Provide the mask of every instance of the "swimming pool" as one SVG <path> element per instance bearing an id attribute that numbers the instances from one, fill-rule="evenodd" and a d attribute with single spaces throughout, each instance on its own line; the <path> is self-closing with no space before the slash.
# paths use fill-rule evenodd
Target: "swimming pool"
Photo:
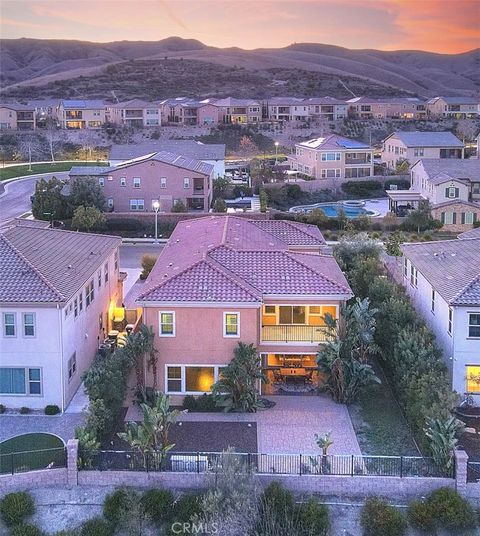
<path id="1" fill-rule="evenodd" d="M 299 213 L 308 213 L 315 209 L 320 209 L 328 217 L 334 218 L 339 216 L 339 214 L 342 210 L 347 218 L 352 219 L 362 216 L 375 216 L 378 214 L 373 211 L 368 210 L 363 207 L 364 202 L 355 202 L 355 204 L 350 204 L 350 202 L 335 202 L 331 203 L 321 203 L 309 205 L 297 206 L 289 209 L 290 212 Z"/>

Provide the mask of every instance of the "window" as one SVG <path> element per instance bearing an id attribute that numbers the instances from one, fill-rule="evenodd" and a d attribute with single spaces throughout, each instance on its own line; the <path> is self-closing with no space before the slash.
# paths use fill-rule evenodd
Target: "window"
<path id="1" fill-rule="evenodd" d="M 167 186 L 167 179 L 166 177 L 162 177 L 161 179 L 160 177 L 160 187 L 161 189 L 165 189 Z"/>
<path id="2" fill-rule="evenodd" d="M 74 353 L 68 361 L 68 379 L 70 380 L 74 375 L 76 371 L 76 353 Z"/>
<path id="3" fill-rule="evenodd" d="M 118 250 L 116 250 L 114 254 L 114 270 L 117 271 L 118 267 Z"/>
<path id="4" fill-rule="evenodd" d="M 120 177 L 120 186 L 122 187 L 126 187 L 126 177 Z"/>
<path id="5" fill-rule="evenodd" d="M 23 333 L 25 337 L 34 337 L 35 335 L 35 314 L 33 313 L 24 313 L 23 316 Z"/>
<path id="6" fill-rule="evenodd" d="M 412 265 L 411 264 L 410 275 L 410 282 L 412 286 L 416 288 L 417 287 L 418 279 L 418 272 L 416 268 Z"/>
<path id="7" fill-rule="evenodd" d="M 159 312 L 159 335 L 162 336 L 171 336 L 171 337 L 175 336 L 175 312 L 165 311 L 163 312 Z"/>
<path id="8" fill-rule="evenodd" d="M 414 148 L 414 156 L 424 156 L 424 148 Z"/>
<path id="9" fill-rule="evenodd" d="M 406 279 L 408 276 L 408 262 L 407 258 L 404 258 L 404 278 Z"/>
<path id="10" fill-rule="evenodd" d="M 114 199 L 112 198 L 108 198 L 107 201 L 107 205 L 109 209 L 113 209 L 114 205 Z"/>
<path id="11" fill-rule="evenodd" d="M 340 161 L 341 159 L 341 153 L 322 153 L 321 156 L 321 160 L 324 161 Z"/>
<path id="12" fill-rule="evenodd" d="M 475 219 L 475 213 L 473 212 L 468 212 L 464 213 L 464 219 L 463 223 L 466 224 L 472 225 L 474 223 Z"/>
<path id="13" fill-rule="evenodd" d="M 102 187 L 104 187 L 104 177 L 99 177 L 99 185 Z"/>
<path id="14" fill-rule="evenodd" d="M 446 212 L 444 215 L 444 223 L 447 224 L 454 224 L 456 219 L 456 217 L 455 219 L 456 213 L 450 212 Z"/>
<path id="15" fill-rule="evenodd" d="M 136 188 L 140 188 L 141 186 L 141 178 L 137 177 L 134 177 L 133 180 L 133 187 Z"/>
<path id="16" fill-rule="evenodd" d="M 108 264 L 108 262 L 104 264 L 104 279 L 105 283 L 107 283 L 109 279 Z"/>
<path id="17" fill-rule="evenodd" d="M 185 369 L 185 387 L 187 392 L 199 392 L 206 393 L 211 391 L 211 387 L 215 382 L 215 370 L 213 366 L 204 367 L 196 366 L 187 366 Z"/>
<path id="18" fill-rule="evenodd" d="M 459 189 L 454 187 L 450 187 L 446 188 L 446 197 L 451 198 L 455 198 L 459 196 Z"/>
<path id="19" fill-rule="evenodd" d="M 321 173 L 322 178 L 339 178 L 341 175 L 341 170 L 339 169 L 323 169 L 322 168 Z"/>
<path id="20" fill-rule="evenodd" d="M 167 374 L 166 376 L 167 380 L 167 392 L 182 392 L 182 368 L 179 366 L 167 366 Z"/>
<path id="21" fill-rule="evenodd" d="M 130 199 L 130 210 L 133 211 L 143 211 L 144 209 L 144 199 Z"/>
<path id="22" fill-rule="evenodd" d="M 21 367 L 17 368 L 11 367 L 6 367 L 4 368 L 0 368 L 0 394 L 5 395 L 14 395 L 18 394 L 23 395 L 41 395 L 41 373 L 40 368 L 25 368 Z"/>
<path id="23" fill-rule="evenodd" d="M 183 184 L 185 189 L 191 188 L 190 187 L 190 178 L 186 177 L 185 176 Z"/>
<path id="24" fill-rule="evenodd" d="M 78 295 L 79 301 L 79 311 L 80 313 L 83 309 L 83 292 L 80 292 L 79 297 Z"/>
<path id="25" fill-rule="evenodd" d="M 448 313 L 448 332 L 451 336 L 452 333 L 453 327 L 453 312 L 452 308 L 449 308 Z"/>
<path id="26" fill-rule="evenodd" d="M 85 290 L 86 304 L 87 308 L 94 299 L 94 285 L 93 278 L 90 283 L 86 285 Z"/>
<path id="27" fill-rule="evenodd" d="M 279 306 L 279 324 L 306 324 L 306 310 L 305 306 Z"/>
<path id="28" fill-rule="evenodd" d="M 4 313 L 3 315 L 4 331 L 4 336 L 7 337 L 15 337 L 16 335 L 16 317 L 15 313 Z"/>
<path id="29" fill-rule="evenodd" d="M 98 286 L 100 288 L 102 284 L 102 274 L 101 269 L 100 269 L 97 274 Z"/>
<path id="30" fill-rule="evenodd" d="M 223 333 L 223 337 L 240 337 L 240 313 L 234 312 L 224 312 Z"/>
<path id="31" fill-rule="evenodd" d="M 472 338 L 480 338 L 480 313 L 470 313 L 469 316 L 469 332 L 468 336 Z"/>
<path id="32" fill-rule="evenodd" d="M 480 394 L 480 366 L 474 365 L 466 365 L 466 392 L 469 393 Z"/>
<path id="33" fill-rule="evenodd" d="M 431 294 L 431 312 L 434 313 L 435 309 L 435 303 L 436 293 L 434 289 L 432 289 Z"/>
<path id="34" fill-rule="evenodd" d="M 74 317 L 76 318 L 78 315 L 78 298 L 75 298 L 74 301 Z"/>
<path id="35" fill-rule="evenodd" d="M 101 311 L 99 314 L 99 330 L 100 332 L 103 328 L 103 314 Z"/>

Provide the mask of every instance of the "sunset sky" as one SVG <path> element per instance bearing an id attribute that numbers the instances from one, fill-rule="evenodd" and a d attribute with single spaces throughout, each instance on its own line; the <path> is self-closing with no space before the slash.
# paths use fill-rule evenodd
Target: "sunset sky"
<path id="1" fill-rule="evenodd" d="M 6 38 L 30 37 L 34 38 L 75 39 L 103 42 L 122 40 L 158 40 L 171 36 L 197 39 L 208 45 L 223 47 L 237 46 L 248 49 L 286 46 L 295 42 L 313 42 L 331 44 L 352 48 L 373 48 L 385 50 L 414 49 L 446 53 L 464 52 L 480 46 L 480 0 L 275 0 L 239 1 L 233 0 L 1 0 L 1 37 Z"/>

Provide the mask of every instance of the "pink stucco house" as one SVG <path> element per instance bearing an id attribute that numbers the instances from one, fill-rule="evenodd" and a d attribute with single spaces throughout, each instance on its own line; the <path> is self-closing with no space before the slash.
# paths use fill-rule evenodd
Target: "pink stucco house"
<path id="1" fill-rule="evenodd" d="M 204 211 L 208 212 L 212 198 L 212 185 L 214 173 L 214 166 L 206 162 L 186 157 L 166 151 L 157 152 L 124 162 L 116 166 L 106 167 L 94 167 L 80 166 L 72 167 L 69 173 L 70 179 L 81 177 L 94 177 L 103 189 L 108 209 L 115 212 L 144 212 L 153 211 L 153 203 L 159 201 L 161 212 L 170 212 L 177 201 L 183 202 L 188 210 Z"/>
<path id="2" fill-rule="evenodd" d="M 270 381 L 262 389 L 263 393 L 273 394 L 291 390 L 306 392 L 313 390 L 317 379 L 316 352 L 329 336 L 324 320 L 325 313 L 338 319 L 340 306 L 353 295 L 345 278 L 333 257 L 327 250 L 324 240 L 317 227 L 286 221 L 257 221 L 229 216 L 208 216 L 199 219 L 180 222 L 163 250 L 136 301 L 143 309 L 143 322 L 154 328 L 156 348 L 160 351 L 156 386 L 170 395 L 173 403 L 180 403 L 185 395 L 209 392 L 224 366 L 229 363 L 238 342 L 253 343 L 261 355 L 264 369 Z M 152 372 L 146 370 L 146 385 L 153 385 Z"/>

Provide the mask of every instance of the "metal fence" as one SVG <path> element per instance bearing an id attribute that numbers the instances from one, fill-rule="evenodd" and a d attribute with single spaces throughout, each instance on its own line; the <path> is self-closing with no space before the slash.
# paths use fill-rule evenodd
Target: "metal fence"
<path id="1" fill-rule="evenodd" d="M 475 483 L 480 482 L 480 462 L 471 461 L 467 461 L 467 482 L 471 483 Z"/>
<path id="2" fill-rule="evenodd" d="M 121 451 L 100 450 L 80 453 L 80 469 L 129 471 L 150 471 L 202 473 L 219 471 L 224 464 L 235 462 L 245 469 L 259 474 L 280 475 L 333 475 L 358 477 L 365 476 L 414 477 L 454 477 L 454 468 L 443 470 L 436 465 L 432 458 L 400 456 L 324 455 L 283 454 L 188 452 L 172 452 L 165 453 L 155 452 L 141 453 L 134 451 Z"/>
<path id="3" fill-rule="evenodd" d="M 57 448 L 0 454 L 0 474 L 12 474 L 38 470 L 67 467 L 67 459 L 66 450 L 63 446 Z"/>

